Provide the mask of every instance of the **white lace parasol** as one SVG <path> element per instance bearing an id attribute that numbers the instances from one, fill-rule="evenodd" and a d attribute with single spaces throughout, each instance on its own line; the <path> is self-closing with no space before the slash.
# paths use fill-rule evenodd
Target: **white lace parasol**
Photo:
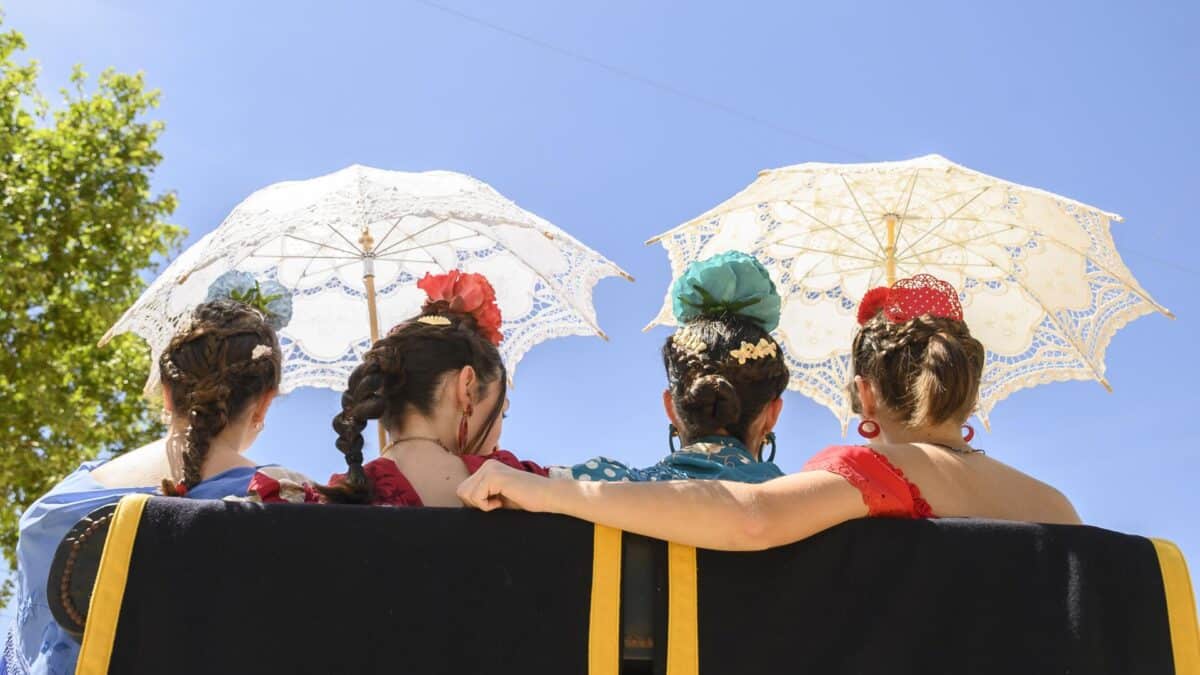
<path id="1" fill-rule="evenodd" d="M 280 332 L 284 361 L 282 392 L 306 385 L 343 390 L 346 379 L 372 341 L 372 335 L 416 314 L 425 296 L 415 285 L 426 272 L 440 273 L 454 268 L 485 274 L 495 287 L 503 318 L 501 351 L 511 374 L 530 347 L 549 338 L 572 335 L 604 335 L 596 321 L 591 290 L 599 280 L 612 276 L 630 277 L 616 265 L 545 220 L 520 208 L 485 183 L 465 175 L 444 171 L 413 173 L 387 171 L 356 165 L 312 180 L 277 183 L 254 193 L 234 209 L 221 225 L 179 256 L 107 333 L 101 343 L 129 330 L 147 339 L 155 359 L 194 306 L 205 300 L 212 283 L 231 270 L 245 272 L 274 289 L 282 287 L 290 295 L 292 316 Z M 156 384 L 157 368 L 151 368 L 150 388 Z"/>
<path id="2" fill-rule="evenodd" d="M 940 277 L 959 289 L 966 322 L 989 351 L 977 411 L 985 426 L 994 405 L 1018 389 L 1059 380 L 1095 379 L 1106 387 L 1104 353 L 1113 334 L 1131 320 L 1154 311 L 1172 316 L 1139 285 L 1116 251 L 1108 223 L 1120 217 L 1051 193 L 990 177 L 934 155 L 907 161 L 848 165 L 811 163 L 762 172 L 750 186 L 710 211 L 651 240 L 663 242 L 676 277 L 689 263 L 732 248 L 753 253 L 768 267 L 784 299 L 779 333 L 792 372 L 791 387 L 831 409 L 845 427 L 852 414 L 847 387 L 850 377 L 849 348 L 856 329 L 856 306 L 867 289 L 922 272 Z M 673 323 L 669 298 L 652 325 Z"/>

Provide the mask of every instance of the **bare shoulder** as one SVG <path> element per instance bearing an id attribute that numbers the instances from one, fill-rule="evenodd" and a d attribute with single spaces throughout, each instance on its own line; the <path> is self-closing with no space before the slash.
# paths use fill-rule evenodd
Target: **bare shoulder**
<path id="1" fill-rule="evenodd" d="M 1074 506 L 1067 496 L 1058 489 L 1041 481 L 1037 481 L 1044 492 L 1046 503 L 1046 511 L 1052 517 L 1042 522 L 1057 524 L 1065 524 L 1080 525 L 1082 521 Z"/>
<path id="2" fill-rule="evenodd" d="M 1033 521 L 1055 524 L 1082 524 L 1080 517 L 1068 497 L 1060 490 L 1054 486 L 995 459 L 990 462 L 1021 484 L 1019 492 L 1024 500 L 1029 513 L 1025 519 Z"/>
<path id="3" fill-rule="evenodd" d="M 151 443 L 118 456 L 89 472 L 93 480 L 102 485 L 109 488 L 154 486 L 169 473 L 164 450 L 164 441 L 160 439 Z"/>

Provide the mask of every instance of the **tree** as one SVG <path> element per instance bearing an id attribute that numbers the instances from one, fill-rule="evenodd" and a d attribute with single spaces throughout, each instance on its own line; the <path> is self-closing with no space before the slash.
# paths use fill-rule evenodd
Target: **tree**
<path id="1" fill-rule="evenodd" d="M 12 565 L 21 510 L 86 459 L 137 447 L 162 433 L 160 420 L 140 394 L 149 367 L 147 348 L 135 338 L 126 335 L 100 350 L 96 341 L 146 287 L 142 275 L 177 247 L 185 231 L 163 220 L 175 211 L 175 195 L 152 192 L 149 178 L 162 157 L 154 147 L 163 129 L 162 123 L 143 119 L 157 104 L 158 92 L 145 90 L 143 76 L 105 71 L 90 89 L 87 75 L 77 66 L 59 104 L 53 105 L 38 92 L 38 63 L 17 64 L 13 57 L 25 48 L 24 38 L 16 31 L 4 32 L 0 15 L 0 549 Z"/>

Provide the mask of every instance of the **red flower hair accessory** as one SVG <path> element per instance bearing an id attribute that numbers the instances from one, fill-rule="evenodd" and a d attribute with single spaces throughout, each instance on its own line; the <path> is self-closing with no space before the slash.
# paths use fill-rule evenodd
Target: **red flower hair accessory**
<path id="1" fill-rule="evenodd" d="M 927 314 L 935 317 L 963 321 L 963 313 L 957 292 L 952 285 L 928 274 L 920 274 L 913 277 L 899 280 L 890 287 L 880 287 L 872 289 L 865 294 L 859 306 L 857 317 L 859 325 L 865 324 L 878 313 L 883 312 L 888 321 L 895 323 L 904 323 L 914 318 Z"/>
<path id="2" fill-rule="evenodd" d="M 428 298 L 423 308 L 423 312 L 436 313 L 442 308 L 436 306 L 440 303 L 444 303 L 444 311 L 470 314 L 475 320 L 481 336 L 496 345 L 500 344 L 503 338 L 499 329 L 502 322 L 501 312 L 497 304 L 494 289 L 486 277 L 480 274 L 452 270 L 444 274 L 434 275 L 428 273 L 417 284 L 418 288 L 424 290 Z"/>

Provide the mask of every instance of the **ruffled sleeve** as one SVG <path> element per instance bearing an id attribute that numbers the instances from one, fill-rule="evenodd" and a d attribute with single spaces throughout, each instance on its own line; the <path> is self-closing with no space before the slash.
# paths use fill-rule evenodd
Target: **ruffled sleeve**
<path id="1" fill-rule="evenodd" d="M 551 473 L 552 477 L 570 478 L 582 481 L 625 481 L 658 480 L 658 478 L 642 477 L 641 472 L 619 461 L 600 456 L 569 467 L 556 467 Z"/>
<path id="2" fill-rule="evenodd" d="M 870 517 L 917 518 L 934 517 L 930 505 L 922 498 L 918 487 L 906 479 L 903 473 L 884 456 L 867 447 L 859 446 L 832 446 L 815 455 L 803 467 L 804 471 L 827 471 L 840 476 L 846 480 L 861 493 Z"/>
<path id="3" fill-rule="evenodd" d="M 416 507 L 424 506 L 419 494 L 393 461 L 386 458 L 379 458 L 362 465 L 372 489 L 372 497 L 371 504 L 377 506 Z M 345 481 L 346 474 L 332 474 L 329 484 L 334 487 Z"/>
<path id="4" fill-rule="evenodd" d="M 545 477 L 549 475 L 549 470 L 533 462 L 519 459 L 511 452 L 504 450 L 497 450 L 490 454 L 484 455 L 466 455 L 461 458 L 470 474 L 474 474 L 486 461 L 498 461 L 512 468 Z"/>

